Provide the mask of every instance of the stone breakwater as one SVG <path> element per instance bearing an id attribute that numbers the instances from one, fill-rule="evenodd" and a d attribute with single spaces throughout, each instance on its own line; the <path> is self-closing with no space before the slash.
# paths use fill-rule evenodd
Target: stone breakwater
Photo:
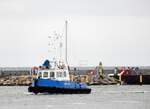
<path id="1" fill-rule="evenodd" d="M 32 84 L 33 77 L 34 78 L 36 78 L 36 75 L 31 75 L 33 76 L 29 75 L 19 75 L 17 76 L 11 75 L 7 76 L 0 77 L 0 86 L 28 86 Z M 103 76 L 103 77 L 94 82 L 93 81 L 91 76 L 89 75 L 75 75 L 77 76 L 73 75 L 70 75 L 70 79 L 71 81 L 75 81 L 88 84 L 91 85 L 99 84 L 100 85 L 106 85 L 117 84 L 118 82 L 116 79 L 108 77 Z"/>
<path id="2" fill-rule="evenodd" d="M 10 76 L 0 77 L 0 86 L 27 86 L 31 85 L 32 79 L 32 77 L 28 75 L 22 75 L 20 76 Z"/>

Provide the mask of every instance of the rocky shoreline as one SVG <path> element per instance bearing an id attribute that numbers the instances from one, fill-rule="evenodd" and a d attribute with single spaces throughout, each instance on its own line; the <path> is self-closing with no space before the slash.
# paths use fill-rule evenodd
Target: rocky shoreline
<path id="1" fill-rule="evenodd" d="M 0 86 L 27 86 L 31 85 L 32 79 L 33 78 L 29 75 L 22 75 L 20 76 L 10 76 L 0 77 Z"/>
<path id="2" fill-rule="evenodd" d="M 0 77 L 0 86 L 30 86 L 32 83 L 33 78 L 37 77 L 34 75 L 33 76 L 29 75 L 24 75 L 16 76 L 8 75 L 10 76 L 6 76 Z M 91 76 L 87 75 L 75 75 L 77 76 L 71 75 L 70 77 L 71 81 L 77 81 L 83 83 L 85 83 L 89 85 L 96 85 L 94 84 L 101 85 L 111 85 L 116 84 L 119 82 L 115 80 L 116 79 L 106 77 L 100 78 L 99 81 L 98 81 L 94 83 L 91 81 Z"/>

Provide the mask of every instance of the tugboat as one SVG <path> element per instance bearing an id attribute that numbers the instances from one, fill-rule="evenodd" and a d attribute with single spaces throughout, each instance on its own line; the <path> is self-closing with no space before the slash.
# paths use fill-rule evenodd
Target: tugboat
<path id="1" fill-rule="evenodd" d="M 65 65 L 62 63 L 60 61 L 58 65 L 57 62 L 54 62 L 55 65 L 49 69 L 45 68 L 43 69 L 39 69 L 37 75 L 36 80 L 35 78 L 32 82 L 32 84 L 33 85 L 29 86 L 28 91 L 31 92 L 36 93 L 34 94 L 43 93 L 48 93 L 52 94 L 56 93 L 55 94 L 59 93 L 66 94 L 89 94 L 91 91 L 91 89 L 87 88 L 87 86 L 86 84 L 73 81 L 70 81 L 69 72 L 67 65 Z"/>
<path id="2" fill-rule="evenodd" d="M 91 89 L 87 87 L 87 85 L 86 84 L 73 81 L 70 80 L 69 71 L 67 61 L 67 33 L 66 34 L 66 63 L 63 63 L 65 62 L 58 60 L 60 61 L 52 61 L 46 60 L 43 65 L 41 69 L 40 67 L 37 72 L 37 76 L 34 80 L 33 78 L 32 84 L 28 89 L 29 92 L 32 92 L 36 94 L 41 93 L 58 94 L 87 94 L 91 93 Z M 66 22 L 66 29 L 67 27 L 67 20 Z M 67 32 L 67 29 L 66 31 Z"/>

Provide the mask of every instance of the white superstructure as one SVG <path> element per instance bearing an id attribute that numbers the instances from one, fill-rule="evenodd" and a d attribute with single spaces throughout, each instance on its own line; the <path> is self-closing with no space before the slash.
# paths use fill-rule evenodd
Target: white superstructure
<path id="1" fill-rule="evenodd" d="M 54 65 L 49 68 L 51 69 L 43 69 L 43 68 L 38 70 L 37 77 L 37 78 L 48 79 L 54 80 L 65 81 L 70 81 L 69 71 L 68 70 L 68 66 L 64 64 L 64 63 L 59 61 L 58 65 L 55 61 L 54 63 L 56 63 Z"/>

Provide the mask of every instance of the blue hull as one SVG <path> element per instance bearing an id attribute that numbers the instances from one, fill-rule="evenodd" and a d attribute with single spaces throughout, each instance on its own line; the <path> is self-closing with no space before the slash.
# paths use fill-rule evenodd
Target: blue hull
<path id="1" fill-rule="evenodd" d="M 91 89 L 87 88 L 86 84 L 80 83 L 69 81 L 59 81 L 55 80 L 43 79 L 36 79 L 35 81 L 34 79 L 32 86 L 31 85 L 28 89 L 29 92 L 32 92 L 36 94 L 39 93 L 51 93 L 51 94 L 55 93 L 70 94 L 87 94 L 91 93 Z"/>

